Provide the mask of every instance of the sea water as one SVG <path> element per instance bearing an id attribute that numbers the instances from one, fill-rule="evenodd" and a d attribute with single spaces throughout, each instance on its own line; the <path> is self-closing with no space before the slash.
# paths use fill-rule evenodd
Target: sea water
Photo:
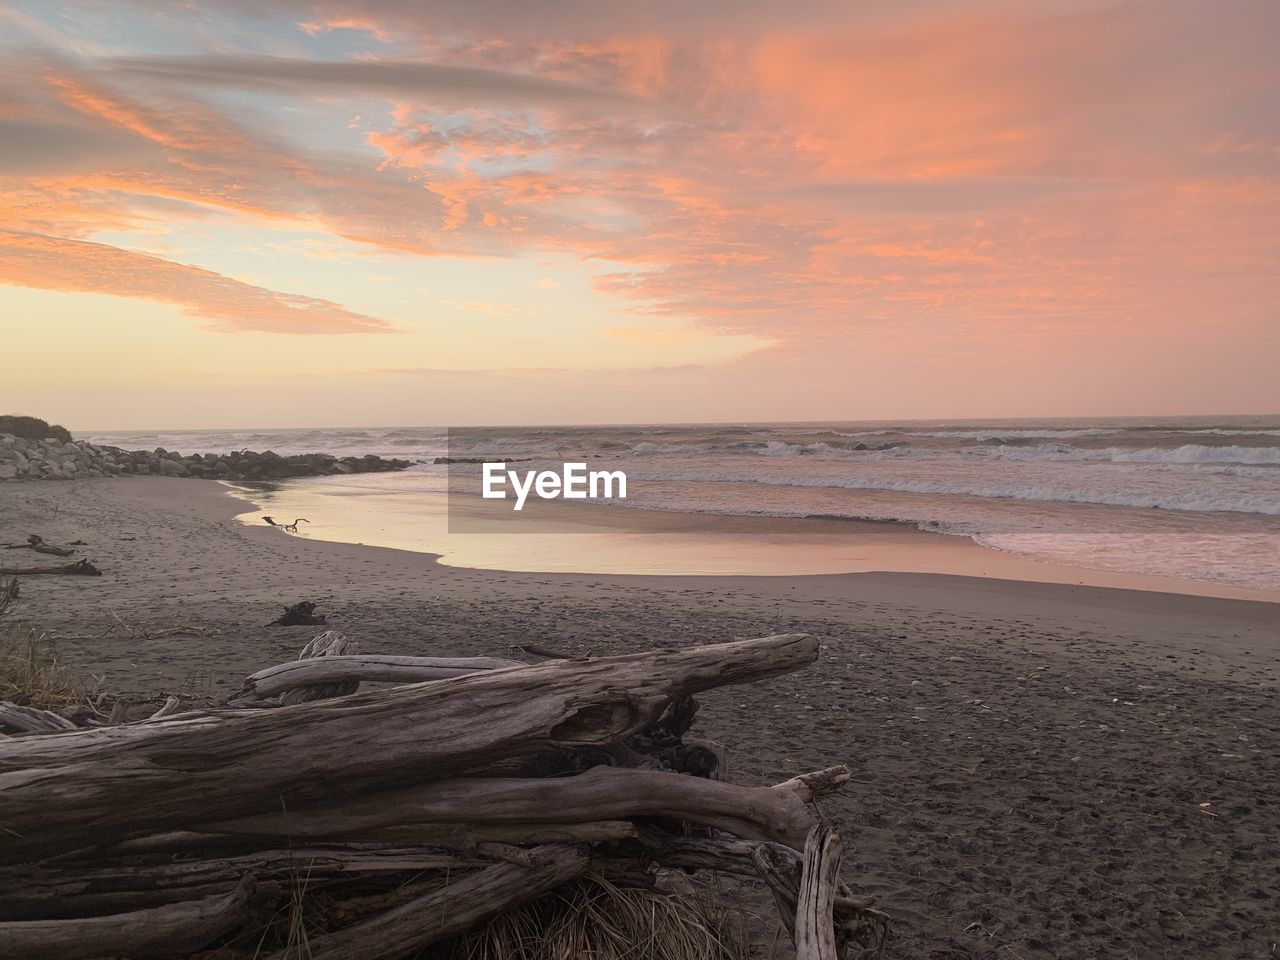
<path id="1" fill-rule="evenodd" d="M 1071 420 L 753 423 L 674 425 L 467 428 L 453 433 L 442 427 L 98 433 L 86 438 L 129 448 L 163 447 L 185 453 L 272 449 L 278 453 L 327 452 L 339 456 L 372 453 L 420 461 L 403 473 L 320 478 L 290 482 L 368 500 L 368 510 L 406 510 L 417 494 L 444 494 L 448 470 L 480 472 L 480 466 L 433 464 L 442 456 L 520 460 L 527 468 L 555 468 L 570 459 L 627 471 L 628 499 L 611 501 L 611 506 L 693 514 L 896 520 L 1030 558 L 1078 567 L 1199 580 L 1265 590 L 1280 589 L 1280 416 Z"/>

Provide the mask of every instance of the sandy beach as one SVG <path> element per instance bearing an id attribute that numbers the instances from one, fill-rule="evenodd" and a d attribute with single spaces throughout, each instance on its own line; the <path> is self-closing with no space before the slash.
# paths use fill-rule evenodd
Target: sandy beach
<path id="1" fill-rule="evenodd" d="M 233 521 L 246 507 L 211 480 L 130 479 L 0 485 L 0 539 L 10 543 L 36 532 L 53 542 L 82 539 L 103 577 L 27 578 L 17 616 L 49 631 L 69 669 L 114 691 L 152 700 L 172 692 L 227 697 L 248 672 L 294 656 L 315 629 L 265 627 L 287 602 L 317 600 L 332 626 L 361 639 L 364 651 L 450 655 L 506 654 L 514 643 L 537 643 L 575 653 L 611 654 L 789 632 L 813 633 L 825 644 L 819 666 L 799 674 L 707 696 L 698 729 L 729 746 L 735 780 L 764 783 L 839 761 L 853 766 L 855 783 L 825 809 L 853 839 L 844 874 L 857 891 L 874 895 L 896 921 L 888 956 L 930 958 L 1270 957 L 1280 936 L 1280 742 L 1280 606 L 1268 602 L 1064 584 L 915 573 L 753 577 L 638 576 L 500 572 L 442 565 L 428 554 L 307 539 Z"/>

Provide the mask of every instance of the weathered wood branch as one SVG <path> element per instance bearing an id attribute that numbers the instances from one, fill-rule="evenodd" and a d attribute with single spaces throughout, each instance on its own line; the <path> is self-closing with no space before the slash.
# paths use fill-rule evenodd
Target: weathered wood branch
<path id="1" fill-rule="evenodd" d="M 794 938 L 797 960 L 840 960 L 835 937 L 834 910 L 839 874 L 842 844 L 838 833 L 826 825 L 814 825 L 805 842 L 804 861 L 797 902 Z"/>
<path id="2" fill-rule="evenodd" d="M 794 940 L 796 912 L 798 897 L 797 863 L 792 850 L 775 844 L 758 844 L 752 852 L 752 860 L 760 877 L 772 893 L 781 920 L 788 933 Z"/>
<path id="3" fill-rule="evenodd" d="M 785 927 L 792 932 L 801 895 L 801 887 L 805 866 L 805 855 L 783 844 L 720 837 L 708 838 L 676 836 L 640 826 L 633 842 L 656 862 L 665 866 L 707 870 L 763 879 L 774 895 Z M 834 925 L 839 933 L 864 938 L 869 934 L 877 940 L 883 940 L 889 920 L 888 915 L 876 908 L 874 898 L 854 896 L 845 884 L 836 880 L 833 904 Z"/>
<path id="4" fill-rule="evenodd" d="M 359 642 L 336 630 L 329 630 L 318 635 L 306 644 L 298 657 L 299 662 L 322 658 L 356 654 Z M 305 685 L 289 689 L 282 700 L 287 704 L 300 703 L 348 695 L 357 691 L 359 687 L 359 680 L 338 680 L 340 681 Z"/>
<path id="5" fill-rule="evenodd" d="M 46 543 L 39 535 L 32 534 L 27 538 L 27 542 L 19 544 L 12 544 L 6 545 L 6 549 L 29 549 L 41 553 L 61 557 L 68 557 L 74 554 L 75 550 L 70 547 L 60 547 Z"/>
<path id="6" fill-rule="evenodd" d="M 43 734 L 77 730 L 76 725 L 60 715 L 46 710 L 15 704 L 9 701 L 0 701 L 0 729 L 21 734 Z"/>
<path id="7" fill-rule="evenodd" d="M 179 698 L 175 696 L 170 696 L 166 698 L 166 702 L 146 719 L 152 721 L 159 720 L 177 714 L 181 708 L 181 702 Z"/>
<path id="8" fill-rule="evenodd" d="M 822 770 L 800 775 L 777 785 L 773 789 L 790 791 L 806 803 L 812 803 L 824 797 L 837 792 L 851 780 L 852 774 L 848 766 L 841 764 Z"/>
<path id="9" fill-rule="evenodd" d="M 718 645 L 581 661 L 562 661 L 482 673 L 266 711 L 238 711 L 15 740 L 0 751 L 0 856 L 10 860 L 39 858 L 99 842 L 104 834 L 123 838 L 188 827 L 193 810 L 216 810 L 228 820 L 256 815 L 265 809 L 299 809 L 309 804 L 457 775 L 503 759 L 546 750 L 612 744 L 647 729 L 677 697 L 720 686 L 763 679 L 801 668 L 816 659 L 819 643 L 806 635 L 785 635 Z"/>
<path id="10" fill-rule="evenodd" d="M 187 954 L 205 947 L 218 935 L 241 926 L 247 921 L 250 884 L 242 882 L 234 888 L 223 893 L 141 910 L 84 918 L 0 922 L 0 956 L 30 960 L 76 960 L 103 955 L 116 956 L 170 958 Z"/>
<path id="11" fill-rule="evenodd" d="M 527 853 L 536 866 L 508 863 L 499 864 L 453 878 L 437 889 L 369 919 L 327 935 L 308 939 L 308 956 L 313 960 L 397 960 L 413 951 L 462 932 L 477 923 L 549 891 L 586 871 L 590 858 L 576 847 L 537 847 Z M 293 960 L 284 953 L 277 953 L 270 960 Z"/>
<path id="12" fill-rule="evenodd" d="M 308 849 L 343 849 L 371 844 L 410 849 L 429 848 L 470 854 L 481 850 L 486 843 L 520 843 L 528 845 L 598 844 L 633 839 L 638 836 L 636 824 L 626 821 L 601 820 L 576 823 L 506 823 L 471 825 L 458 823 L 393 826 L 372 831 L 355 843 L 346 840 Z M 189 855 L 194 850 L 206 857 L 222 851 L 228 856 L 243 853 L 246 843 L 252 848 L 263 840 L 250 834 L 175 831 L 136 838 L 85 852 L 87 856 L 104 860 L 119 856 Z"/>
<path id="13" fill-rule="evenodd" d="M 483 657 L 471 658 L 444 658 L 401 656 L 341 654 L 287 662 L 256 673 L 246 678 L 243 698 L 264 699 L 300 688 L 318 685 L 358 684 L 362 682 L 382 682 L 404 684 L 446 679 L 473 673 L 526 665 L 517 661 Z"/>
<path id="14" fill-rule="evenodd" d="M 549 779 L 463 779 L 435 782 L 419 787 L 363 796 L 333 804 L 287 811 L 197 827 L 205 833 L 308 839 L 364 834 L 382 827 L 438 823 L 464 823 L 472 827 L 499 824 L 575 823 L 643 816 L 659 816 L 722 829 L 737 836 L 785 843 L 800 849 L 813 821 L 803 803 L 792 791 L 738 785 L 650 770 L 596 767 L 574 777 Z"/>
<path id="15" fill-rule="evenodd" d="M 74 575 L 101 576 L 101 571 L 85 558 L 74 563 L 58 566 L 32 567 L 21 568 L 9 567 L 0 567 L 0 576 L 17 576 L 50 574 L 54 575 L 61 574 Z"/>
<path id="16" fill-rule="evenodd" d="M 193 890 L 221 885 L 224 889 L 252 876 L 257 892 L 286 893 L 298 885 L 300 878 L 316 879 L 404 872 L 455 871 L 484 867 L 496 859 L 481 852 L 471 853 L 420 847 L 384 847 L 356 844 L 345 847 L 303 847 L 287 850 L 269 850 L 248 854 L 232 854 L 212 859 L 162 860 L 141 865 L 91 866 L 58 863 L 46 867 L 0 870 L 0 886 L 7 891 L 0 905 L 0 920 L 86 916 L 92 913 L 120 912 L 140 905 L 151 906 L 199 897 Z"/>

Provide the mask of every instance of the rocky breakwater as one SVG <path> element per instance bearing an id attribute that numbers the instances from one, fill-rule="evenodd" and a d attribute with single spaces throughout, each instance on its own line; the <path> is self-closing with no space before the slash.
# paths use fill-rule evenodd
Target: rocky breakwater
<path id="1" fill-rule="evenodd" d="M 393 471 L 407 468 L 411 461 L 373 456 L 339 458 L 325 454 L 280 455 L 271 451 L 257 452 L 245 450 L 222 454 L 181 454 L 160 448 L 150 451 L 128 451 L 119 448 L 51 437 L 32 439 L 0 433 L 0 480 L 75 479 L 124 475 L 142 475 L 248 481 L 262 481 L 314 476 Z"/>

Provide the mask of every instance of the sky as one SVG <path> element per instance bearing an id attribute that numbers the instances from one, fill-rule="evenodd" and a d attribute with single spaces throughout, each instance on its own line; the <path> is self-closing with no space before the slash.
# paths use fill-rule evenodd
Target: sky
<path id="1" fill-rule="evenodd" d="M 221 0 L 0 3 L 0 412 L 36 414 L 78 429 L 1161 415 L 1280 412 L 1280 14 L 1273 0 L 1095 2 L 1091 0 L 701 0 L 544 0 Z"/>

